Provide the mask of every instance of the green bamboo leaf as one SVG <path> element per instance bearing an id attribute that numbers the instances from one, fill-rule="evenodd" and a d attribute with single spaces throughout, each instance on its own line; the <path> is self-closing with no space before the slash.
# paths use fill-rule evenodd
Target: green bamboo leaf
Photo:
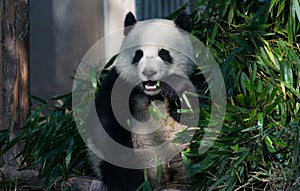
<path id="1" fill-rule="evenodd" d="M 282 101 L 282 99 L 283 95 L 281 96 L 279 96 L 274 102 L 268 103 L 268 104 L 264 106 L 264 114 L 267 115 L 271 113 Z"/>
<path id="2" fill-rule="evenodd" d="M 217 175 L 221 175 L 226 174 L 225 170 L 228 165 L 229 157 L 223 157 L 225 158 L 220 161 L 222 161 L 220 165 L 220 167 L 217 173 Z"/>
<path id="3" fill-rule="evenodd" d="M 257 64 L 255 63 L 253 65 L 252 76 L 253 82 L 256 78 L 257 74 Z"/>
<path id="4" fill-rule="evenodd" d="M 208 155 L 206 158 L 199 163 L 195 165 L 192 166 L 196 167 L 197 165 L 197 171 L 198 173 L 203 172 L 217 162 L 216 159 L 217 158 L 219 157 L 216 155 Z"/>
<path id="5" fill-rule="evenodd" d="M 68 98 L 72 95 L 72 93 L 69 93 L 62 95 L 51 98 L 50 100 L 62 100 Z"/>
<path id="6" fill-rule="evenodd" d="M 287 25 L 288 29 L 287 27 L 288 31 L 288 39 L 289 43 L 293 43 L 294 38 L 293 34 L 294 36 L 294 31 L 293 33 L 294 29 L 293 31 L 294 26 L 294 22 L 292 16 L 292 14 L 290 14 Z"/>
<path id="7" fill-rule="evenodd" d="M 239 149 L 239 145 L 237 144 L 235 144 L 235 145 L 231 147 L 234 151 L 237 151 Z M 242 130 L 241 132 L 246 132 Z"/>
<path id="8" fill-rule="evenodd" d="M 280 3 L 277 13 L 276 17 L 277 19 L 283 10 L 286 4 L 285 0 L 281 0 L 283 1 L 280 1 Z M 281 22 L 279 19 L 277 22 Z M 277 1 L 279 0 L 274 0 Z"/>
<path id="9" fill-rule="evenodd" d="M 32 95 L 29 97 L 31 98 L 39 103 L 44 104 L 48 104 L 46 103 L 48 102 L 43 99 L 39 97 Z"/>
<path id="10" fill-rule="evenodd" d="M 259 79 L 256 84 L 256 89 L 255 89 L 257 93 L 257 95 L 260 95 L 265 89 L 263 82 L 263 81 Z M 258 99 L 259 101 L 259 98 Z"/>
<path id="11" fill-rule="evenodd" d="M 228 22 L 230 26 L 232 22 L 234 17 L 234 7 L 232 6 L 230 6 L 230 9 L 228 17 Z"/>
<path id="12" fill-rule="evenodd" d="M 191 109 L 192 107 L 189 100 L 186 95 L 186 93 L 185 91 L 182 95 L 182 97 L 187 106 Z"/>
<path id="13" fill-rule="evenodd" d="M 285 86 L 286 87 L 296 96 L 297 96 L 298 99 L 300 99 L 300 94 L 299 90 L 297 90 L 292 86 L 289 84 L 285 84 L 287 83 L 283 82 Z"/>
<path id="14" fill-rule="evenodd" d="M 244 105 L 245 103 L 245 96 L 242 94 L 238 94 L 236 97 L 237 101 L 241 104 Z"/>
<path id="15" fill-rule="evenodd" d="M 222 9 L 220 11 L 220 17 L 222 20 L 224 16 L 227 11 L 228 7 L 231 3 L 230 1 L 221 1 L 221 5 Z"/>
<path id="16" fill-rule="evenodd" d="M 230 191 L 234 190 L 234 187 L 236 187 L 237 177 L 235 173 L 235 176 L 231 176 L 229 180 L 225 181 L 227 182 L 224 184 L 229 186 L 225 189 L 223 190 L 226 191 Z M 233 170 L 232 172 L 234 172 Z"/>
<path id="17" fill-rule="evenodd" d="M 259 126 L 252 126 L 254 127 L 250 127 L 242 130 L 241 132 L 248 132 L 257 131 L 259 127 L 260 129 L 260 126 Z M 235 150 L 237 150 L 236 148 Z"/>
<path id="18" fill-rule="evenodd" d="M 218 25 L 216 22 L 214 25 L 213 31 L 210 38 L 210 45 L 211 47 L 213 43 L 214 45 L 215 38 L 218 31 Z"/>
<path id="19" fill-rule="evenodd" d="M 269 136 L 265 136 L 264 141 L 267 146 L 268 150 L 272 153 L 275 153 L 276 151 L 276 150 L 273 145 L 273 142 Z"/>
<path id="20" fill-rule="evenodd" d="M 242 148 L 238 149 L 240 150 L 233 152 L 237 154 L 237 156 L 235 160 L 234 160 L 232 165 L 235 169 L 236 168 L 246 159 L 249 154 L 249 149 L 245 148 Z"/>
<path id="21" fill-rule="evenodd" d="M 250 91 L 251 87 L 250 86 L 250 81 L 247 75 L 243 72 L 241 72 L 241 78 L 240 76 L 242 89 L 244 94 L 246 94 L 247 91 L 246 90 Z"/>
<path id="22" fill-rule="evenodd" d="M 71 160 L 72 155 L 74 146 L 74 142 L 75 142 L 73 138 L 71 138 L 69 145 L 67 149 L 67 156 L 65 158 L 66 167 L 69 167 Z"/>
<path id="23" fill-rule="evenodd" d="M 263 113 L 259 113 L 257 117 L 258 122 L 257 123 L 257 124 L 261 130 L 263 128 L 264 122 Z"/>
<path id="24" fill-rule="evenodd" d="M 6 130 L 0 130 L 0 144 L 4 145 L 4 143 L 5 143 L 9 140 L 9 136 L 10 132 L 7 128 Z"/>
<path id="25" fill-rule="evenodd" d="M 277 93 L 277 89 L 273 88 L 273 85 L 270 84 L 270 89 L 266 88 L 268 89 L 268 98 L 265 103 L 269 103 L 273 102 L 273 99 L 274 101 L 276 94 L 277 96 L 278 91 Z"/>
<path id="26" fill-rule="evenodd" d="M 46 107 L 46 105 L 42 105 L 38 107 L 26 120 L 26 122 L 23 128 L 30 127 L 28 128 L 30 128 L 32 124 L 30 124 L 30 126 L 27 124 L 30 123 L 33 121 L 31 120 L 35 121 L 33 123 L 37 122 L 35 123 L 40 122 L 37 120 L 39 120 L 38 118 L 41 113 Z M 34 120 L 36 119 L 37 121 Z"/>
<path id="27" fill-rule="evenodd" d="M 149 107 L 149 112 L 151 116 L 152 116 L 154 120 L 158 122 L 162 119 L 165 120 L 166 118 L 166 117 L 160 110 L 156 105 L 154 101 L 151 102 L 151 107 Z"/>
<path id="28" fill-rule="evenodd" d="M 144 186 L 143 191 L 152 191 L 152 189 L 151 185 L 149 181 L 147 181 Z"/>
<path id="29" fill-rule="evenodd" d="M 144 186 L 145 188 L 146 182 L 145 181 L 134 191 L 139 191 L 143 190 Z"/>
<path id="30" fill-rule="evenodd" d="M 266 8 L 266 6 L 262 6 L 259 10 L 257 10 L 251 20 L 248 25 L 250 27 L 254 27 L 252 26 L 256 27 L 255 24 L 255 23 L 261 16 L 262 15 L 267 11 Z"/>
<path id="31" fill-rule="evenodd" d="M 177 113 L 182 113 L 180 114 L 189 113 L 193 113 L 193 110 L 191 109 L 177 109 Z"/>
<path id="32" fill-rule="evenodd" d="M 24 131 L 22 132 L 16 137 L 9 142 L 3 149 L 3 150 L 0 151 L 0 156 L 6 153 L 7 152 L 16 145 L 19 144 L 22 139 L 26 137 L 26 133 L 28 132 Z"/>
<path id="33" fill-rule="evenodd" d="M 293 10 L 296 14 L 298 18 L 298 22 L 300 22 L 300 11 L 299 0 L 293 0 L 292 4 L 294 4 L 292 6 L 294 7 L 292 8 Z M 295 21 L 296 23 L 296 20 Z"/>
<path id="34" fill-rule="evenodd" d="M 269 12 L 271 12 L 272 8 L 273 10 L 274 5 L 278 3 L 278 0 L 271 0 L 270 7 L 269 8 Z"/>
<path id="35" fill-rule="evenodd" d="M 97 80 L 98 80 L 96 76 L 96 72 L 94 68 L 91 67 L 90 70 L 90 78 L 92 85 L 95 90 L 97 89 Z"/>
<path id="36" fill-rule="evenodd" d="M 189 159 L 187 157 L 183 152 L 181 152 L 181 156 L 183 161 L 186 168 L 189 169 L 191 167 L 191 163 Z"/>
<path id="37" fill-rule="evenodd" d="M 274 55 L 270 49 L 268 48 L 270 47 L 264 46 L 264 48 L 270 60 L 277 69 L 278 67 L 278 65 L 275 59 Z"/>
<path id="38" fill-rule="evenodd" d="M 223 182 L 228 180 L 229 178 L 230 180 L 231 174 L 229 173 L 227 173 L 222 176 L 210 187 L 210 191 L 212 190 L 216 190 L 221 191 L 222 189 L 222 191 L 224 190 L 225 191 L 227 187 L 225 186 L 224 188 Z"/>
<path id="39" fill-rule="evenodd" d="M 280 64 L 281 70 L 280 69 L 281 76 L 281 80 L 286 84 L 289 86 L 293 86 L 293 79 L 294 79 L 293 75 L 293 71 L 292 66 L 290 62 L 282 61 L 281 66 Z"/>

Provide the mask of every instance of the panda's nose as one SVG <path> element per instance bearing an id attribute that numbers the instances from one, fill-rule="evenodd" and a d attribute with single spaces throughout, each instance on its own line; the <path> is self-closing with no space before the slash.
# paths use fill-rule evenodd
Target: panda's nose
<path id="1" fill-rule="evenodd" d="M 150 69 L 146 70 L 144 70 L 142 71 L 142 75 L 143 75 L 148 78 L 150 78 L 156 75 L 157 73 L 157 71 Z"/>

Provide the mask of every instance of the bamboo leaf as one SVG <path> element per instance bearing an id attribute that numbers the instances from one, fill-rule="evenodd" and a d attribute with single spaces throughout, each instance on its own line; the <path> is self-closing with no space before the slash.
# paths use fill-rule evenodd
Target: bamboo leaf
<path id="1" fill-rule="evenodd" d="M 214 45 L 215 38 L 218 30 L 218 26 L 216 22 L 214 25 L 213 31 L 210 38 L 210 47 L 213 43 Z"/>
<path id="2" fill-rule="evenodd" d="M 242 71 L 241 75 L 240 79 L 241 77 L 241 83 L 244 94 L 246 94 L 247 91 L 246 90 L 250 91 L 251 87 L 250 86 L 250 81 L 247 75 L 243 72 Z"/>
<path id="3" fill-rule="evenodd" d="M 25 131 L 22 132 L 15 138 L 8 143 L 3 149 L 3 150 L 0 151 L 0 156 L 4 154 L 10 150 L 11 148 L 20 143 L 20 141 L 24 138 L 25 138 L 27 132 Z"/>
<path id="4" fill-rule="evenodd" d="M 245 148 L 240 148 L 239 150 L 234 152 L 235 153 L 239 154 L 238 155 L 237 157 L 233 162 L 232 166 L 235 168 L 237 168 L 240 163 L 241 163 L 246 159 L 249 154 L 249 149 Z"/>
<path id="5" fill-rule="evenodd" d="M 291 64 L 288 62 L 282 62 L 281 66 L 281 70 L 279 71 L 281 71 L 282 81 L 289 86 L 293 86 L 293 72 Z"/>
<path id="6" fill-rule="evenodd" d="M 166 117 L 160 110 L 157 106 L 153 100 L 151 103 L 151 107 L 149 107 L 149 112 L 150 114 L 156 122 L 160 122 L 161 119 L 165 120 L 166 118 Z"/>
<path id="7" fill-rule="evenodd" d="M 230 7 L 228 18 L 228 22 L 230 26 L 232 22 L 234 17 L 234 8 L 235 7 L 231 6 Z"/>
<path id="8" fill-rule="evenodd" d="M 97 79 L 96 70 L 95 69 L 91 67 L 90 70 L 90 78 L 92 85 L 95 91 L 96 89 L 97 91 Z"/>
<path id="9" fill-rule="evenodd" d="M 288 35 L 288 39 L 289 43 L 293 43 L 294 39 L 294 31 L 293 33 L 294 29 L 293 31 L 294 27 L 294 22 L 292 16 L 292 14 L 290 14 L 287 25 Z"/>
<path id="10" fill-rule="evenodd" d="M 275 58 L 273 54 L 269 49 L 268 47 L 264 46 L 264 48 L 266 52 L 269 57 L 269 58 L 275 67 L 278 68 L 278 66 L 275 60 Z"/>
<path id="11" fill-rule="evenodd" d="M 280 5 L 277 12 L 276 18 L 278 18 L 282 12 L 286 4 L 285 0 L 281 0 L 283 1 L 280 1 Z M 276 1 L 278 0 L 274 0 Z M 280 22 L 279 20 L 278 22 Z"/>
<path id="12" fill-rule="evenodd" d="M 300 11 L 299 0 L 293 0 L 292 5 L 293 3 L 292 7 L 293 6 L 292 10 L 293 8 L 293 12 L 294 10 L 298 18 L 298 22 L 300 22 Z"/>
<path id="13" fill-rule="evenodd" d="M 33 95 L 29 96 L 34 100 L 38 102 L 39 103 L 44 104 L 48 104 L 46 103 L 48 102 L 43 99 Z"/>
<path id="14" fill-rule="evenodd" d="M 274 5 L 278 3 L 278 0 L 271 0 L 270 7 L 269 8 L 269 12 L 271 12 L 272 8 L 273 10 Z"/>
<path id="15" fill-rule="evenodd" d="M 74 139 L 71 139 L 67 150 L 67 155 L 65 159 L 66 163 L 66 167 L 69 167 L 70 164 L 73 151 L 74 143 L 75 142 Z"/>
<path id="16" fill-rule="evenodd" d="M 276 150 L 273 145 L 273 142 L 269 136 L 265 136 L 265 139 L 264 140 L 266 144 L 268 149 L 271 153 L 275 153 L 276 151 Z"/>

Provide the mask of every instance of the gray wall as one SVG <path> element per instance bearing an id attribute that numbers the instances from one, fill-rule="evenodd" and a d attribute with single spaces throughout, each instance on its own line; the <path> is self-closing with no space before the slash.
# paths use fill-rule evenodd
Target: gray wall
<path id="1" fill-rule="evenodd" d="M 191 0 L 136 0 L 136 14 L 138 19 L 141 20 L 155 18 L 162 18 L 166 17 L 178 9 L 185 4 L 189 2 L 194 2 Z M 189 7 L 187 11 L 187 12 L 191 12 L 192 11 L 190 7 Z"/>
<path id="2" fill-rule="evenodd" d="M 30 15 L 31 19 L 30 34 L 30 76 L 31 94 L 37 96 L 47 99 L 57 95 L 61 95 L 71 91 L 73 82 L 70 77 L 74 75 L 74 72 L 85 53 L 99 38 L 103 36 L 103 22 L 101 22 L 102 14 L 102 0 L 88 0 L 88 4 L 86 0 L 33 0 L 30 4 Z"/>
<path id="3" fill-rule="evenodd" d="M 104 11 L 103 4 L 104 0 L 32 0 L 30 4 L 30 15 L 31 19 L 30 34 L 30 56 L 31 60 L 30 67 L 30 78 L 31 94 L 42 98 L 47 99 L 70 92 L 72 89 L 73 82 L 71 78 L 85 53 L 97 40 L 104 36 Z M 160 18 L 165 17 L 176 10 L 190 0 L 135 0 L 136 8 L 136 13 L 138 20 L 153 18 Z M 134 2 L 122 2 L 109 0 L 105 0 L 107 6 L 105 11 L 109 12 L 106 25 L 108 34 L 123 24 L 123 18 L 117 22 L 116 20 L 127 12 L 127 9 L 134 10 Z M 124 13 L 119 13 L 122 9 Z"/>

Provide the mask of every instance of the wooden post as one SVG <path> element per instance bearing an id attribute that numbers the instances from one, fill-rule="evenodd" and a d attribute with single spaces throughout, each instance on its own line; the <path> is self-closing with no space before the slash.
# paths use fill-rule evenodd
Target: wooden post
<path id="1" fill-rule="evenodd" d="M 29 114 L 29 82 L 28 78 L 29 72 L 29 5 L 28 0 L 0 0 L 0 76 L 0 130 L 11 129 L 10 139 L 13 139 L 18 133 L 21 127 L 24 123 Z M 2 163 L 0 167 L 3 168 L 8 165 L 10 169 L 13 167 L 17 167 L 20 160 L 14 159 L 20 148 L 17 146 L 3 156 L 2 157 Z"/>

